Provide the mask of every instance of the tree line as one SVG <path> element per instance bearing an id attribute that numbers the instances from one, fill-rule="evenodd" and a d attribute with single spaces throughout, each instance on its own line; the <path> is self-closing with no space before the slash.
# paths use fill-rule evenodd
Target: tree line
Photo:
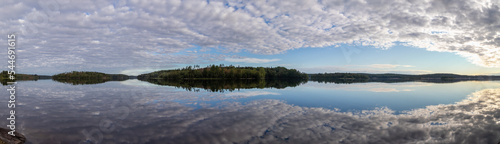
<path id="1" fill-rule="evenodd" d="M 309 77 L 307 75 L 297 70 L 293 69 L 288 69 L 284 67 L 244 67 L 226 66 L 222 65 L 210 65 L 204 68 L 200 68 L 198 65 L 192 66 L 188 66 L 182 69 L 166 70 L 158 71 L 146 74 L 141 74 L 136 78 L 144 80 L 151 79 L 209 79 L 306 79 Z"/>
<path id="2" fill-rule="evenodd" d="M 345 83 L 368 82 L 398 82 L 413 81 L 434 82 L 438 83 L 453 82 L 468 80 L 500 80 L 500 76 L 477 75 L 475 76 L 462 75 L 442 73 L 430 74 L 415 75 L 403 74 L 395 74 L 391 73 L 379 74 L 357 73 L 320 73 L 316 74 L 309 74 L 310 80 L 315 81 L 322 82 Z"/>
<path id="3" fill-rule="evenodd" d="M 15 74 L 14 77 L 15 79 L 13 80 L 11 79 L 9 73 L 8 75 L 8 71 L 2 71 L 0 74 L 0 83 L 2 83 L 2 85 L 7 85 L 7 82 L 15 82 L 17 80 L 35 80 L 35 81 L 39 79 L 39 76 L 35 74 L 36 75 L 22 74 Z"/>
<path id="4" fill-rule="evenodd" d="M 23 74 L 16 74 L 14 76 L 16 81 L 17 80 L 36 80 L 40 77 L 38 75 L 34 74 L 35 75 Z M 0 80 L 10 80 L 10 74 L 9 76 L 8 71 L 2 71 L 0 74 Z"/>
<path id="5" fill-rule="evenodd" d="M 111 78 L 107 74 L 98 72 L 91 72 L 77 71 L 73 71 L 71 72 L 67 72 L 54 75 L 51 77 L 55 80 L 62 80 L 79 79 L 97 79 L 104 80 L 108 80 Z"/>
<path id="6" fill-rule="evenodd" d="M 71 71 L 73 72 L 69 72 L 57 74 L 52 76 L 52 79 L 57 80 L 90 80 L 94 79 L 103 80 L 124 80 L 128 79 L 129 76 L 121 74 L 107 74 L 98 72 L 94 72 L 76 71 Z"/>
<path id="7" fill-rule="evenodd" d="M 317 74 L 311 74 L 310 76 L 311 80 L 327 80 L 332 79 L 330 80 L 339 79 L 356 79 L 361 80 L 370 79 L 370 77 L 369 76 L 365 74 L 349 73 L 319 73 Z"/>

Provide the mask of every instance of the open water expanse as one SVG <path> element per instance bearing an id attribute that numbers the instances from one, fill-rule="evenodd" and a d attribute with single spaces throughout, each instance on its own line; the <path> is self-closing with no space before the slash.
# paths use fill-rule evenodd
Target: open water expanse
<path id="1" fill-rule="evenodd" d="M 254 87 L 246 85 L 241 88 L 221 85 L 219 89 L 207 88 L 207 85 L 175 86 L 163 85 L 133 79 L 124 81 L 111 81 L 97 84 L 77 85 L 57 82 L 52 80 L 20 81 L 16 86 L 16 129 L 27 137 L 27 143 L 65 144 L 70 143 L 173 143 L 177 144 L 181 143 L 496 143 L 500 142 L 500 81 L 467 81 L 447 83 L 412 82 L 390 83 L 375 82 L 343 84 L 310 82 L 302 82 L 297 84 L 261 83 Z M 5 119 L 0 122 L 5 127 L 8 123 L 8 86 L 3 86 L 4 92 L 0 93 L 0 103 L 4 104 L 0 114 Z"/>

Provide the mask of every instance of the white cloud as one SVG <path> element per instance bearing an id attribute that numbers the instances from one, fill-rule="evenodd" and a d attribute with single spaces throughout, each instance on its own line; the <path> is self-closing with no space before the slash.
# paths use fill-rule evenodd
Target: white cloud
<path id="1" fill-rule="evenodd" d="M 113 1 L 98 0 L 92 1 L 67 1 L 55 0 L 48 3 L 22 2 L 7 0 L 0 6 L 3 10 L 12 12 L 12 14 L 1 16 L 1 33 L 18 32 L 20 41 L 28 52 L 20 56 L 20 65 L 24 65 L 22 70 L 38 70 L 37 65 L 43 65 L 52 70 L 85 67 L 99 68 L 118 67 L 127 69 L 141 67 L 156 66 L 166 64 L 180 64 L 215 61 L 209 57 L 216 57 L 220 55 L 208 55 L 194 54 L 186 56 L 177 56 L 175 53 L 197 46 L 231 52 L 243 51 L 260 54 L 276 54 L 297 48 L 333 46 L 341 44 L 349 44 L 373 46 L 380 48 L 388 48 L 399 42 L 431 51 L 452 52 L 464 57 L 474 64 L 486 67 L 500 67 L 500 36 L 497 31 L 500 24 L 500 12 L 499 1 L 479 1 L 467 0 L 445 1 L 434 0 L 428 1 L 394 1 L 390 0 L 374 1 L 345 1 L 341 0 L 323 1 L 314 1 L 292 0 L 285 2 L 278 0 L 258 0 L 252 1 L 226 0 L 202 0 L 180 1 L 175 0 L 157 1 L 121 1 L 119 4 Z M 75 55 L 86 63 L 72 62 L 74 58 L 65 55 Z M 33 45 L 41 41 L 47 42 L 34 50 Z M 60 58 L 61 61 L 50 61 L 54 58 Z M 159 54 L 155 55 L 146 54 L 152 52 Z M 2 36 L 1 41 L 7 40 Z M 93 44 L 98 41 L 99 45 Z"/>
<path id="2" fill-rule="evenodd" d="M 92 44 L 100 44 L 100 41 L 96 40 L 91 41 Z"/>
<path id="3" fill-rule="evenodd" d="M 280 61 L 280 59 L 266 59 L 250 58 L 227 58 L 224 60 L 230 62 L 234 62 L 251 63 L 267 63 L 271 62 Z"/>

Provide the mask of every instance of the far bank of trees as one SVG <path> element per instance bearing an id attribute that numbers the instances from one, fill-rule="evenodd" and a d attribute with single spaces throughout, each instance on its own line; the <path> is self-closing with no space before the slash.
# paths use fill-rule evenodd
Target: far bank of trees
<path id="1" fill-rule="evenodd" d="M 8 71 L 2 71 L 0 74 L 0 83 L 3 85 L 7 85 L 9 81 L 10 82 L 14 82 L 18 80 L 35 80 L 35 81 L 39 79 L 39 76 L 35 74 L 36 75 L 22 74 L 17 74 L 13 75 L 14 77 L 14 79 L 11 79 L 10 74 L 9 76 Z"/>
<path id="2" fill-rule="evenodd" d="M 494 76 L 478 75 L 474 76 L 451 74 L 442 73 L 432 74 L 413 75 L 405 74 L 394 74 L 390 73 L 382 74 L 355 73 L 319 73 L 317 74 L 309 74 L 310 80 L 315 81 L 321 82 L 344 83 L 369 82 L 397 82 L 414 81 L 431 82 L 440 83 L 455 82 L 467 80 L 500 80 L 500 76 Z"/>
<path id="3" fill-rule="evenodd" d="M 158 71 L 146 74 L 139 75 L 138 79 L 148 80 L 146 79 L 166 79 L 164 80 L 173 79 L 236 79 L 306 79 L 308 78 L 307 74 L 302 73 L 297 70 L 293 69 L 288 69 L 284 67 L 264 68 L 266 67 L 244 67 L 226 66 L 222 65 L 211 65 L 204 68 L 200 68 L 199 66 L 188 66 L 184 68 L 180 69 L 170 70 L 166 70 Z"/>
<path id="4" fill-rule="evenodd" d="M 311 74 L 311 79 L 319 80 L 340 79 L 370 79 L 370 77 L 369 76 L 365 74 L 349 73 L 320 73 L 316 74 Z"/>
<path id="5" fill-rule="evenodd" d="M 37 80 L 39 78 L 38 75 L 34 74 L 36 75 L 22 74 L 16 74 L 14 76 L 16 81 L 17 80 Z M 8 71 L 2 71 L 0 74 L 0 80 L 7 81 L 7 80 L 11 80 L 10 78 L 10 74 L 9 76 Z"/>

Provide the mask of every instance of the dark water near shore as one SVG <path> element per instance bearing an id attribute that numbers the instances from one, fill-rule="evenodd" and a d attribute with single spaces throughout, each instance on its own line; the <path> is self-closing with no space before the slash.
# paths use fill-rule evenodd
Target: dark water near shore
<path id="1" fill-rule="evenodd" d="M 46 80 L 17 82 L 16 125 L 19 132 L 24 133 L 30 143 L 258 143 L 436 143 L 500 143 L 500 81 L 468 81 L 449 83 L 408 82 L 396 83 L 382 83 L 378 82 L 343 84 L 308 82 L 288 82 L 284 83 L 260 82 L 253 83 L 247 82 L 188 83 L 176 84 L 165 82 L 150 83 L 133 79 L 124 81 L 113 81 L 89 85 L 75 85 Z M 6 105 L 0 110 L 1 117 L 8 118 L 8 97 L 7 86 L 3 86 L 4 92 L 0 93 L 0 102 Z M 8 121 L 4 119 L 0 124 L 6 126 Z"/>

